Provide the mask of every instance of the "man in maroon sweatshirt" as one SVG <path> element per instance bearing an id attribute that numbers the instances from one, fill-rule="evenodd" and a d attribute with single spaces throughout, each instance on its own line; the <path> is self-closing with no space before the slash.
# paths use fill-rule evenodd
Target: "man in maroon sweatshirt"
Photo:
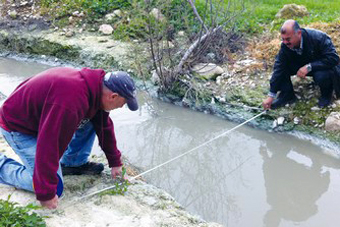
<path id="1" fill-rule="evenodd" d="M 58 191 L 62 181 L 62 174 L 99 174 L 104 169 L 103 164 L 88 161 L 95 135 L 98 136 L 99 143 L 106 156 L 113 178 L 121 174 L 122 169 L 121 154 L 116 145 L 113 123 L 109 116 L 109 111 L 121 107 L 126 103 L 131 111 L 137 110 L 138 106 L 135 95 L 135 86 L 133 81 L 127 73 L 119 71 L 105 74 L 104 70 L 84 68 L 80 70 L 66 67 L 51 68 L 28 79 L 19 85 L 3 104 L 0 110 L 0 129 L 5 139 L 22 160 L 23 164 L 0 154 L 0 183 L 35 192 L 37 198 L 42 205 L 50 209 L 55 209 L 58 204 Z"/>

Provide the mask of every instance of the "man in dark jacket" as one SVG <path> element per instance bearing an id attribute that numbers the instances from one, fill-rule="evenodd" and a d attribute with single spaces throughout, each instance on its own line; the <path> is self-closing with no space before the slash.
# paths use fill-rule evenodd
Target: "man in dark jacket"
<path id="1" fill-rule="evenodd" d="M 122 173 L 121 152 L 117 149 L 113 123 L 109 116 L 109 111 L 127 104 L 130 110 L 137 110 L 138 106 L 135 96 L 135 86 L 133 81 L 126 72 L 114 72 L 105 74 L 104 70 L 84 68 L 80 70 L 66 67 L 59 67 L 50 69 L 28 79 L 19 85 L 3 104 L 0 110 L 0 130 L 7 142 L 21 159 L 23 164 L 0 154 L 0 183 L 35 192 L 37 198 L 42 205 L 50 209 L 56 208 L 58 203 L 58 191 L 62 182 L 62 174 L 100 174 L 104 168 L 103 164 L 87 161 L 91 151 L 95 136 L 98 136 L 99 143 L 106 156 L 113 178 Z"/>
<path id="2" fill-rule="evenodd" d="M 337 69 L 339 61 L 339 57 L 329 36 L 320 31 L 312 29 L 301 29 L 296 21 L 292 20 L 287 20 L 281 28 L 281 35 L 282 41 L 281 48 L 275 60 L 274 69 L 270 82 L 270 91 L 267 98 L 263 102 L 263 107 L 266 109 L 274 109 L 296 101 L 296 97 L 294 93 L 293 87 L 290 76 L 293 75 L 303 78 L 307 76 L 312 76 L 316 84 L 320 87 L 321 95 L 318 102 L 320 108 L 330 105 L 333 92 L 333 89 L 336 88 L 332 81 L 337 81 L 338 74 Z M 277 100 L 275 94 L 280 91 Z"/>

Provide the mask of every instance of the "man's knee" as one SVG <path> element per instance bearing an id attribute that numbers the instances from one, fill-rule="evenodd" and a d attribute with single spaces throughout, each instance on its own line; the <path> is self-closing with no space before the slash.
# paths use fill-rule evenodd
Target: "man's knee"
<path id="1" fill-rule="evenodd" d="M 313 78 L 316 84 L 323 87 L 326 86 L 331 86 L 332 82 L 332 74 L 335 73 L 331 70 L 324 70 L 320 71 L 317 71 L 313 73 Z"/>

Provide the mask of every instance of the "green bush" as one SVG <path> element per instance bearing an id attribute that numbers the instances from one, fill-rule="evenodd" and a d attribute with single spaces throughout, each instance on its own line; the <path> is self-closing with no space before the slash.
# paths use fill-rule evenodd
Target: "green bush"
<path id="1" fill-rule="evenodd" d="M 19 206 L 18 204 L 14 202 L 10 202 L 10 197 L 9 195 L 7 200 L 1 200 L 0 198 L 0 226 L 3 227 L 44 227 L 47 225 L 46 224 L 42 217 L 41 217 L 37 214 L 31 211 L 38 209 L 40 207 L 30 204 L 24 207 Z"/>
<path id="2" fill-rule="evenodd" d="M 96 17 L 100 17 L 113 10 L 118 9 L 126 8 L 131 6 L 131 2 L 128 0 L 82 0 L 81 2 L 82 8 L 86 11 L 88 15 Z"/>
<path id="3" fill-rule="evenodd" d="M 53 12 L 52 17 L 56 17 L 59 18 L 71 15 L 75 11 L 84 11 L 89 17 L 99 18 L 103 16 L 107 13 L 113 10 L 118 9 L 122 9 L 127 8 L 131 6 L 131 0 L 41 0 L 40 5 L 45 8 L 44 12 L 48 13 L 50 8 L 54 9 Z"/>

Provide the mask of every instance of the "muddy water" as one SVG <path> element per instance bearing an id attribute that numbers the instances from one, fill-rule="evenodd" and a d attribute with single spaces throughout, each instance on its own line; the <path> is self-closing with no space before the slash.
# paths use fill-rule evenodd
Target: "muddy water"
<path id="1" fill-rule="evenodd" d="M 149 182 L 166 190 L 191 213 L 199 215 L 206 220 L 218 222 L 225 226 L 236 227 L 264 226 L 271 227 L 296 226 L 313 227 L 325 226 L 329 227 L 338 226 L 340 219 L 338 212 L 340 205 L 340 160 L 335 157 L 339 153 L 336 147 L 332 150 L 317 146 L 309 141 L 301 140 L 291 136 L 260 131 L 244 126 L 173 162 L 144 176 Z M 135 112 L 131 112 L 125 107 L 111 112 L 111 116 L 114 122 L 119 147 L 123 154 L 127 156 L 131 163 L 146 170 L 162 163 L 187 151 L 207 141 L 236 126 L 237 125 L 216 117 L 181 108 L 152 99 L 145 93 L 139 92 L 139 100 L 141 108 Z M 26 77 L 49 67 L 49 66 L 6 59 L 0 59 L 0 91 L 8 95 L 15 86 Z M 99 147 L 94 147 L 95 153 L 100 154 Z"/>

